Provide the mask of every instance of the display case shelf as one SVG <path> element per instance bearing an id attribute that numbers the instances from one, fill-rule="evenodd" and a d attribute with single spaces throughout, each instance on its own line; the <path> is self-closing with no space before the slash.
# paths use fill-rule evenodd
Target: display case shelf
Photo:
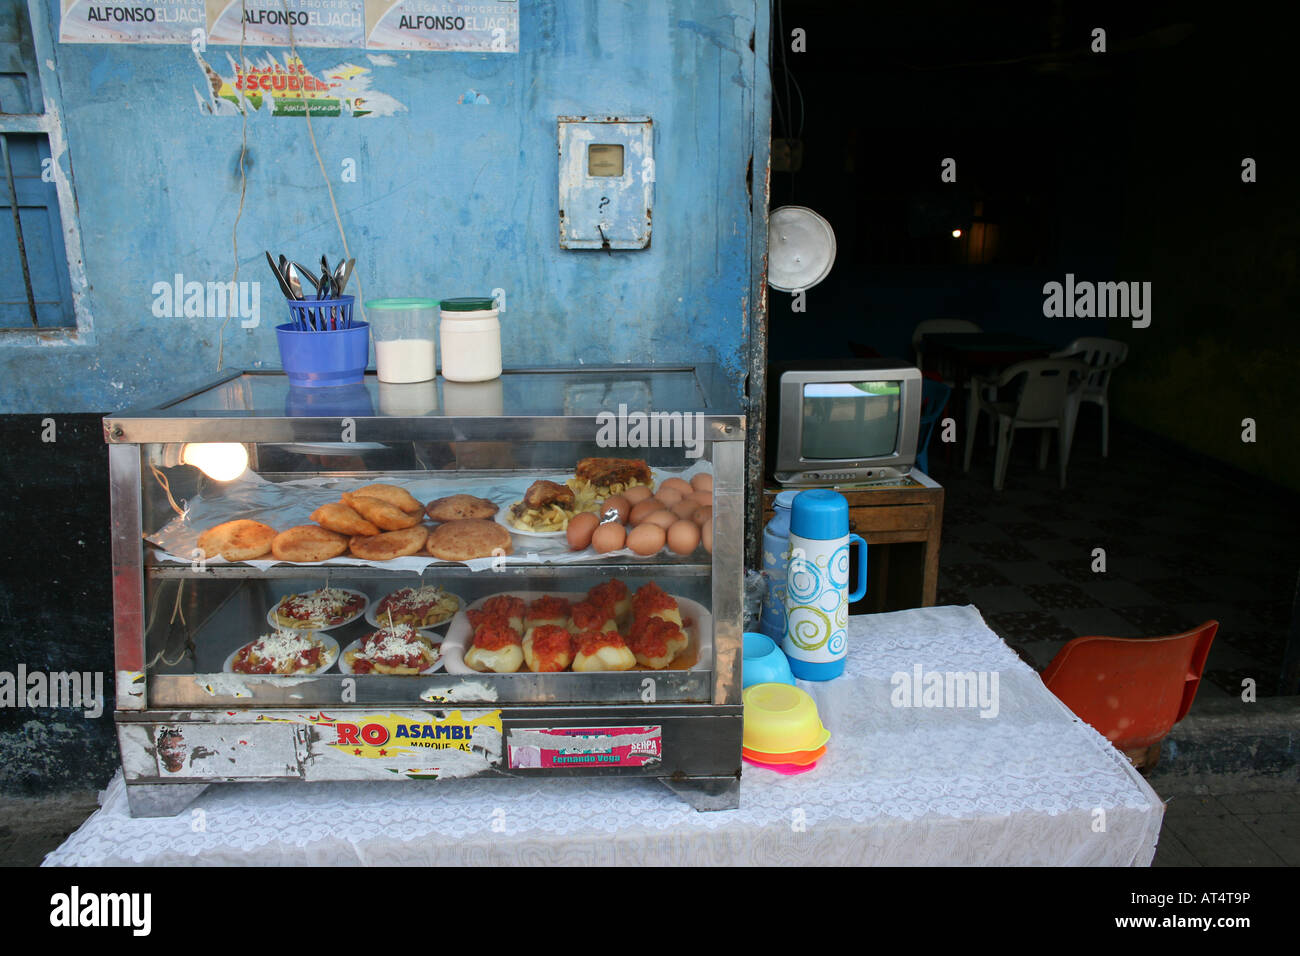
<path id="1" fill-rule="evenodd" d="M 486 575 L 515 578 L 524 577 L 547 580 L 578 575 L 601 579 L 644 574 L 668 578 L 708 576 L 712 565 L 702 561 L 688 561 L 661 555 L 619 563 L 595 561 L 559 564 L 540 561 L 512 563 L 493 570 L 475 571 L 462 564 L 442 563 L 430 564 L 424 571 L 387 568 L 364 565 L 284 565 L 261 569 L 243 564 L 210 564 L 197 571 L 190 565 L 169 562 L 147 563 L 145 569 L 147 576 L 154 579 L 251 578 L 277 579 L 305 577 L 367 578 L 419 579 L 429 584 L 445 579 L 477 579 Z"/>

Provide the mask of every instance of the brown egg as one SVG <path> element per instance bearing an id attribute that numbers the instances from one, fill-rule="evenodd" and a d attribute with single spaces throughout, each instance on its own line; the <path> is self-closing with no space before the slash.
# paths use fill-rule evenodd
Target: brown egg
<path id="1" fill-rule="evenodd" d="M 629 514 L 629 523 L 634 526 L 638 525 L 643 522 L 647 516 L 666 507 L 657 498 L 651 497 L 645 499 L 633 506 Z"/>
<path id="2" fill-rule="evenodd" d="M 690 518 L 699 507 L 697 503 L 687 498 L 674 505 L 670 510 L 679 518 L 682 519 Z"/>
<path id="3" fill-rule="evenodd" d="M 596 515 L 591 513 L 580 513 L 571 518 L 566 529 L 567 543 L 571 550 L 578 551 L 584 550 L 591 544 L 593 535 L 597 528 L 599 521 Z"/>
<path id="4" fill-rule="evenodd" d="M 691 485 L 695 492 L 712 492 L 713 486 L 713 476 L 708 473 L 700 473 L 691 478 Z"/>
<path id="5" fill-rule="evenodd" d="M 712 522 L 712 515 L 713 509 L 710 507 L 702 507 L 692 515 L 692 520 L 697 524 L 701 526 L 711 526 Z"/>
<path id="6" fill-rule="evenodd" d="M 698 546 L 701 539 L 701 529 L 691 520 L 678 520 L 667 530 L 667 540 L 669 548 L 674 552 L 680 555 L 690 555 Z"/>
<path id="7" fill-rule="evenodd" d="M 621 496 L 626 498 L 632 506 L 634 506 L 652 495 L 651 489 L 645 486 L 638 485 L 628 489 Z"/>
<path id="8" fill-rule="evenodd" d="M 713 503 L 712 493 L 709 491 L 696 491 L 689 496 L 689 500 L 696 502 L 700 507 L 711 507 Z"/>
<path id="9" fill-rule="evenodd" d="M 694 490 L 690 484 L 683 479 L 677 477 L 673 477 L 664 480 L 660 485 L 657 494 L 662 498 L 662 492 L 670 490 L 677 491 L 679 498 L 684 497 L 690 494 Z"/>
<path id="10" fill-rule="evenodd" d="M 598 553 L 607 553 L 625 547 L 626 533 L 624 526 L 614 522 L 599 526 L 595 531 L 592 538 L 592 545 Z"/>
<path id="11" fill-rule="evenodd" d="M 647 556 L 655 554 L 663 548 L 666 537 L 664 529 L 652 523 L 646 523 L 633 529 L 627 536 L 627 546 L 638 555 Z"/>
<path id="12" fill-rule="evenodd" d="M 656 493 L 655 497 L 661 502 L 664 507 L 670 508 L 682 500 L 685 496 L 676 488 L 662 488 Z"/>
<path id="13" fill-rule="evenodd" d="M 666 509 L 662 509 L 651 514 L 644 519 L 640 526 L 647 524 L 656 525 L 665 530 L 678 520 L 678 516 Z"/>
<path id="14" fill-rule="evenodd" d="M 713 543 L 713 534 L 712 523 L 701 525 L 701 541 L 706 551 L 711 554 Z"/>
<path id="15" fill-rule="evenodd" d="M 616 509 L 619 514 L 619 521 L 626 525 L 632 506 L 626 496 L 618 495 L 607 498 L 600 506 L 600 514 L 603 516 L 605 512 L 611 509 Z"/>

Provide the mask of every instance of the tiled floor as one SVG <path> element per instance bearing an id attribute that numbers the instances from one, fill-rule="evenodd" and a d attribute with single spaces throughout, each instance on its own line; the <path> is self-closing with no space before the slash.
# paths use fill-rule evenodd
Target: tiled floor
<path id="1" fill-rule="evenodd" d="M 44 798 L 0 797 L 0 866 L 38 866 L 47 854 L 57 848 L 98 808 L 96 791 L 79 791 Z"/>
<path id="2" fill-rule="evenodd" d="M 992 628 L 1036 668 L 1043 668 L 1066 641 L 1080 635 L 1155 636 L 1181 632 L 1212 618 L 1221 622 L 1199 693 L 1207 697 L 1241 694 L 1243 677 L 1254 678 L 1258 696 L 1276 695 L 1300 561 L 1300 496 L 1262 490 L 1243 477 L 1235 477 L 1143 442 L 1142 436 L 1113 425 L 1109 458 L 1101 457 L 1097 411 L 1086 406 L 1072 451 L 1065 490 L 1058 488 L 1055 447 L 1046 471 L 1037 471 L 1037 437 L 1029 432 L 1014 445 L 1003 492 L 992 490 L 993 449 L 979 441 L 970 473 L 961 472 L 961 447 L 933 444 L 930 455 L 933 477 L 946 488 L 938 603 L 976 605 Z"/>
<path id="3" fill-rule="evenodd" d="M 1264 791 L 1214 795 L 1186 795 L 1169 797 L 1154 866 L 1300 866 L 1300 796 L 1292 788 L 1284 792 Z"/>

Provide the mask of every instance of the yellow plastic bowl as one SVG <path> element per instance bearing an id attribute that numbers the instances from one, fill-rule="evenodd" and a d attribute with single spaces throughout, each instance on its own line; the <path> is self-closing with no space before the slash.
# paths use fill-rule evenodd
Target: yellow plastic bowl
<path id="1" fill-rule="evenodd" d="M 814 751 L 825 745 L 831 736 L 821 723 L 815 701 L 805 692 L 796 687 L 781 683 L 754 684 L 743 691 L 744 716 L 743 733 L 743 746 L 750 750 L 770 754 L 780 754 L 798 751 Z"/>

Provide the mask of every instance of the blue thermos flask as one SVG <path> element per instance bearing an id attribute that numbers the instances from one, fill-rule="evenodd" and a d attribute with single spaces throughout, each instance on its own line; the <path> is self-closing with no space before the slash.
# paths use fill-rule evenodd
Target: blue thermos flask
<path id="1" fill-rule="evenodd" d="M 785 633 L 785 603 L 790 526 L 790 510 L 797 491 L 787 490 L 779 493 L 774 500 L 774 515 L 764 529 L 762 541 L 762 572 L 767 585 L 758 630 L 772 639 L 779 645 L 783 640 Z"/>
<path id="2" fill-rule="evenodd" d="M 865 540 L 849 531 L 848 503 L 844 496 L 832 490 L 822 489 L 800 492 L 792 502 L 786 592 L 786 627 L 782 645 L 796 678 L 819 681 L 832 679 L 843 673 L 849 604 L 859 600 L 866 594 L 867 548 Z M 856 546 L 858 555 L 857 581 L 854 592 L 849 592 L 850 548 Z"/>

